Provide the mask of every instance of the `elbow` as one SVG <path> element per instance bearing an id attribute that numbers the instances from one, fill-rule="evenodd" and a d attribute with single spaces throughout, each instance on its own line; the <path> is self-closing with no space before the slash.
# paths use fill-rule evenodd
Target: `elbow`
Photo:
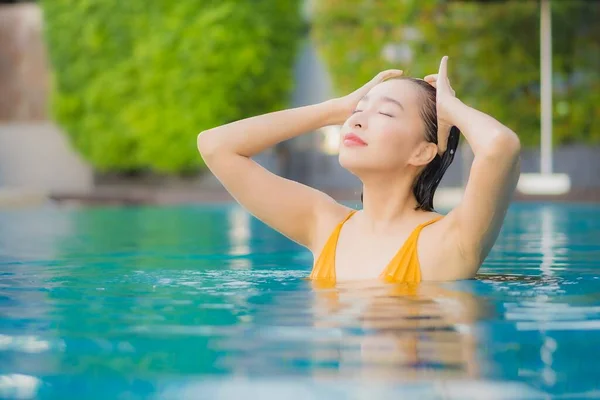
<path id="1" fill-rule="evenodd" d="M 519 137 L 509 129 L 497 132 L 494 136 L 485 152 L 487 157 L 496 159 L 500 158 L 504 159 L 513 160 L 519 158 L 521 151 L 521 143 Z"/>
<path id="2" fill-rule="evenodd" d="M 503 137 L 506 142 L 505 144 L 505 148 L 507 148 L 509 152 L 515 156 L 515 157 L 519 157 L 521 152 L 521 142 L 517 134 L 509 130 L 509 131 L 505 133 Z"/>
<path id="3" fill-rule="evenodd" d="M 218 145 L 214 139 L 214 138 L 210 131 L 204 131 L 199 133 L 197 137 L 197 148 L 200 154 L 204 160 L 212 156 L 216 153 L 218 149 Z"/>
<path id="4" fill-rule="evenodd" d="M 203 155 L 207 152 L 207 150 L 210 146 L 210 140 L 206 134 L 206 131 L 201 131 L 197 136 L 197 148 L 200 154 Z"/>

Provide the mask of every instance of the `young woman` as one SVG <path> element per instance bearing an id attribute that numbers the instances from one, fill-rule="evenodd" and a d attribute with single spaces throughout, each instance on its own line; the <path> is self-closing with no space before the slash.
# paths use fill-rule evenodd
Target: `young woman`
<path id="1" fill-rule="evenodd" d="M 462 103 L 455 95 L 447 76 L 448 57 L 443 57 L 437 74 L 420 79 L 402 77 L 402 70 L 383 71 L 365 85 L 349 95 L 313 105 L 275 112 L 238 121 L 202 132 L 197 139 L 198 148 L 208 167 L 239 203 L 260 220 L 310 250 L 315 258 L 311 279 L 328 282 L 378 279 L 388 282 L 412 282 L 468 279 L 474 276 L 496 240 L 519 176 L 520 143 L 516 134 L 493 118 Z M 280 142 L 324 126 L 342 125 L 339 155 L 339 163 L 363 182 L 363 208 L 356 211 L 338 203 L 322 192 L 272 174 L 253 161 L 251 157 Z M 444 217 L 433 211 L 433 195 L 444 173 L 452 161 L 459 141 L 460 131 L 470 144 L 475 157 L 461 204 Z"/>

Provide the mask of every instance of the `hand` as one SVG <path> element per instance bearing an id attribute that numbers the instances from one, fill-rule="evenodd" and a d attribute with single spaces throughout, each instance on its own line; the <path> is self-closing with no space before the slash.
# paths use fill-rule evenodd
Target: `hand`
<path id="1" fill-rule="evenodd" d="M 383 71 L 378 74 L 371 80 L 361 87 L 348 95 L 338 98 L 334 100 L 339 112 L 338 115 L 338 120 L 342 125 L 356 108 L 361 99 L 376 85 L 389 79 L 399 77 L 403 74 L 403 70 L 396 70 L 392 69 Z"/>
<path id="2" fill-rule="evenodd" d="M 448 57 L 444 56 L 441 61 L 438 74 L 432 74 L 425 77 L 424 80 L 436 88 L 436 101 L 438 124 L 438 152 L 441 156 L 447 148 L 448 136 L 453 125 L 452 120 L 452 115 L 451 106 L 456 100 L 455 92 L 450 85 L 447 72 L 447 65 Z"/>

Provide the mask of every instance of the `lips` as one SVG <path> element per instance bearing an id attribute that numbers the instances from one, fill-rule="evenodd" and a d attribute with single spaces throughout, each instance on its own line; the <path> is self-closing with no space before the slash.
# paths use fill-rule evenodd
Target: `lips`
<path id="1" fill-rule="evenodd" d="M 345 135 L 344 134 L 343 141 L 344 145 L 349 146 L 367 146 L 367 143 L 363 140 L 357 135 L 353 133 L 349 133 Z"/>

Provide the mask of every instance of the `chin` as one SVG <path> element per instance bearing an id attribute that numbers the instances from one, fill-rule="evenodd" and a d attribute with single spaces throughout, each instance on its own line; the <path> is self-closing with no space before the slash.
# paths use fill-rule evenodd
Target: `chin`
<path id="1" fill-rule="evenodd" d="M 339 163 L 343 168 L 347 170 L 351 173 L 355 175 L 359 175 L 361 171 L 373 169 L 373 165 L 370 163 L 363 157 L 359 157 L 355 154 L 350 154 L 346 151 L 340 151 L 338 158 Z"/>
<path id="2" fill-rule="evenodd" d="M 350 151 L 341 150 L 338 155 L 338 160 L 340 165 L 351 173 L 359 178 L 374 174 L 390 174 L 395 175 L 405 173 L 406 166 L 399 163 L 399 160 L 387 160 L 386 157 L 389 154 L 357 154 Z"/>

